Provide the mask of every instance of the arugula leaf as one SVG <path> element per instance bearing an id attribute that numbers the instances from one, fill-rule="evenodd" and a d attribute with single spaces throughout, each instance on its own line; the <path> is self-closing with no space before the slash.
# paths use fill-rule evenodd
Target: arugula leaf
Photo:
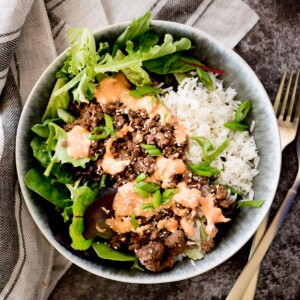
<path id="1" fill-rule="evenodd" d="M 73 216 L 72 223 L 70 226 L 69 231 L 72 241 L 71 245 L 73 249 L 78 250 L 86 250 L 92 245 L 93 241 L 92 239 L 86 240 L 82 234 L 84 230 L 84 222 L 83 218 L 86 208 L 95 200 L 97 196 L 90 188 L 86 186 L 82 186 L 76 187 L 76 183 L 75 186 L 67 185 L 71 193 L 71 197 L 73 200 L 73 207 L 72 205 L 73 212 Z"/>
<path id="2" fill-rule="evenodd" d="M 145 33 L 141 35 L 140 35 L 139 39 L 139 43 L 138 43 L 143 50 L 144 51 L 149 51 L 150 48 L 155 45 L 159 42 L 159 36 L 157 33 L 150 31 L 149 31 Z"/>
<path id="3" fill-rule="evenodd" d="M 64 146 L 64 142 L 67 141 L 67 135 L 65 131 L 60 127 L 54 123 L 50 122 L 48 126 L 49 126 L 50 133 L 47 141 L 46 142 L 48 146 L 48 149 L 54 151 L 54 155 L 52 156 L 50 164 L 48 165 L 46 170 L 44 174 L 45 176 L 49 176 L 50 173 L 54 165 L 54 164 L 59 163 L 59 162 L 63 164 L 66 163 L 70 163 L 75 167 L 80 167 L 84 168 L 86 163 L 91 160 L 89 159 L 91 158 L 85 158 L 75 159 L 71 157 L 67 154 L 67 147 Z"/>
<path id="4" fill-rule="evenodd" d="M 150 21 L 152 16 L 151 12 L 147 12 L 145 15 L 137 19 L 133 19 L 132 23 L 125 30 L 117 39 L 115 42 L 113 49 L 113 54 L 111 55 L 115 56 L 117 50 L 126 44 L 126 42 L 134 39 L 148 31 L 150 28 Z"/>
<path id="5" fill-rule="evenodd" d="M 173 37 L 169 34 L 165 34 L 164 41 L 162 45 L 156 45 L 150 48 L 149 51 L 145 52 L 140 49 L 134 49 L 134 45 L 132 41 L 126 41 L 126 51 L 128 54 L 122 59 L 116 61 L 111 57 L 107 57 L 107 61 L 103 64 L 98 64 L 95 68 L 95 73 L 116 72 L 128 68 L 135 70 L 141 67 L 143 62 L 144 61 L 157 58 L 176 52 L 176 45 L 180 45 L 186 47 L 187 51 L 191 46 L 191 42 L 185 38 L 181 38 L 186 42 L 173 43 Z"/>
<path id="6" fill-rule="evenodd" d="M 42 122 L 43 122 L 47 119 L 57 118 L 58 116 L 57 109 L 60 108 L 65 110 L 68 108 L 69 104 L 69 95 L 67 91 L 63 92 L 56 96 L 56 92 L 62 88 L 66 83 L 67 82 L 67 78 L 58 78 L 54 87 L 47 106 L 44 114 L 42 118 Z"/>
<path id="7" fill-rule="evenodd" d="M 56 206 L 62 208 L 66 207 L 70 205 L 70 194 L 68 190 L 64 187 L 59 186 L 51 184 L 51 180 L 42 174 L 42 172 L 35 168 L 31 168 L 27 173 L 24 178 L 25 182 L 29 189 L 30 189 L 38 194 Z"/>
<path id="8" fill-rule="evenodd" d="M 143 85 L 145 86 L 138 86 L 135 90 L 131 90 L 129 93 L 132 97 L 136 98 L 140 98 L 146 96 L 154 96 L 160 94 L 161 94 L 162 90 L 151 86 Z"/>

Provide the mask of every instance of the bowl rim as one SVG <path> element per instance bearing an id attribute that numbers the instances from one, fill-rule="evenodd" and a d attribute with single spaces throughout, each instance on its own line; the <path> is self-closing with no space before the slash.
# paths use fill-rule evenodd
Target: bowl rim
<path id="1" fill-rule="evenodd" d="M 242 242 L 233 251 L 229 252 L 218 261 L 211 265 L 200 270 L 192 268 L 189 274 L 172 275 L 171 271 L 164 273 L 155 273 L 154 276 L 141 276 L 137 277 L 131 276 L 127 271 L 125 276 L 101 270 L 95 262 L 91 262 L 72 253 L 59 243 L 53 236 L 45 226 L 45 222 L 40 217 L 35 206 L 31 201 L 29 191 L 24 182 L 24 175 L 22 172 L 22 161 L 19 155 L 21 152 L 21 145 L 22 125 L 26 119 L 26 111 L 29 106 L 36 89 L 46 75 L 53 67 L 60 60 L 66 55 L 68 48 L 55 58 L 38 79 L 31 91 L 23 108 L 17 131 L 16 140 L 16 166 L 18 178 L 22 193 L 27 207 L 33 219 L 44 236 L 54 248 L 66 258 L 73 263 L 87 271 L 99 276 L 112 280 L 129 283 L 146 284 L 153 284 L 173 282 L 188 279 L 199 275 L 213 269 L 227 260 L 240 250 L 253 235 L 260 224 L 259 224 L 245 235 Z M 260 91 L 266 100 L 266 105 L 273 110 L 271 102 L 262 84 L 252 69 L 243 58 L 234 51 L 212 36 L 199 29 L 194 28 L 187 25 L 169 21 L 154 20 L 150 23 L 156 27 L 169 26 L 176 30 L 180 29 L 188 31 L 192 34 L 199 35 L 204 39 L 208 40 L 228 53 L 237 61 L 246 67 L 250 73 L 255 85 Z M 278 170 L 277 174 L 274 174 L 274 179 L 275 185 L 277 188 L 279 180 L 281 167 L 281 152 L 279 130 L 277 124 L 276 118 L 274 113 L 275 122 L 276 120 L 275 134 L 277 138 L 276 142 L 278 146 L 275 150 L 277 158 Z M 130 20 L 111 25 L 94 32 L 94 36 L 98 36 L 102 33 L 106 33 L 112 30 L 120 28 L 124 28 L 130 24 Z M 266 204 L 261 218 L 262 223 L 270 208 L 276 192 L 276 188 L 272 192 L 272 201 Z"/>

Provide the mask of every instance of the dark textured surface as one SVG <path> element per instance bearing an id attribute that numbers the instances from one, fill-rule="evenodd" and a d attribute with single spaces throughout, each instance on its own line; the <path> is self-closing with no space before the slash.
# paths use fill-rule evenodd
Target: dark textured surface
<path id="1" fill-rule="evenodd" d="M 168 284 L 148 285 L 143 285 L 120 283 L 98 277 L 87 272 L 73 265 L 61 280 L 51 295 L 50 299 L 128 299 L 132 300 L 149 299 L 225 299 L 232 285 L 242 270 L 246 262 L 250 246 L 250 242 L 234 256 L 218 267 L 204 274 L 188 280 Z M 235 49 L 251 66 L 265 87 L 272 101 L 275 97 L 282 72 L 286 66 L 300 68 L 300 0 L 295 0 L 243 0 L 260 16 L 260 21 Z M 270 248 L 262 264 L 255 299 L 300 299 L 300 288 L 299 284 L 300 272 L 300 233 L 299 224 L 300 198 L 298 193 L 298 199 L 293 205 L 278 234 Z M 283 164 L 279 187 L 272 208 L 271 217 L 279 206 L 281 201 L 292 184 L 297 171 L 297 162 L 294 142 L 283 151 Z"/>

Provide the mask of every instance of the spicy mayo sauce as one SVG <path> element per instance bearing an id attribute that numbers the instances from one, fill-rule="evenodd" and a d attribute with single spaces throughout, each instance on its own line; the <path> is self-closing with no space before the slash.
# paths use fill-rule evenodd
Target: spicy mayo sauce
<path id="1" fill-rule="evenodd" d="M 77 125 L 76 125 L 68 132 L 67 133 L 67 154 L 74 159 L 87 158 L 89 157 L 89 152 L 91 141 L 87 138 L 90 133 L 90 132 L 81 126 Z"/>

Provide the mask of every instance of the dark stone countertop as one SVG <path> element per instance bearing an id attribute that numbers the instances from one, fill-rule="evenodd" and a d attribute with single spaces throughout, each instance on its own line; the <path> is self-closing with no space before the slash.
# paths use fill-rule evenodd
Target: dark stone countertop
<path id="1" fill-rule="evenodd" d="M 167 284 L 149 285 L 144 285 L 121 283 L 102 278 L 89 273 L 74 265 L 68 271 L 60 281 L 49 299 L 128 299 L 133 300 L 150 299 L 224 299 L 246 263 L 251 241 L 232 257 L 221 265 L 206 273 L 191 279 Z M 300 68 L 300 0 L 267 0 L 263 1 L 257 0 L 243 0 L 260 16 L 260 21 L 239 44 L 235 49 L 248 63 L 253 69 L 263 84 L 272 101 L 275 97 L 282 73 L 286 66 L 290 68 Z M 300 198 L 298 193 L 298 199 L 293 205 L 262 263 L 255 299 L 300 299 L 300 230 L 299 222 Z M 279 187 L 272 207 L 271 216 L 272 216 L 292 184 L 297 172 L 297 161 L 295 147 L 295 143 L 291 143 L 283 152 L 283 161 Z"/>

